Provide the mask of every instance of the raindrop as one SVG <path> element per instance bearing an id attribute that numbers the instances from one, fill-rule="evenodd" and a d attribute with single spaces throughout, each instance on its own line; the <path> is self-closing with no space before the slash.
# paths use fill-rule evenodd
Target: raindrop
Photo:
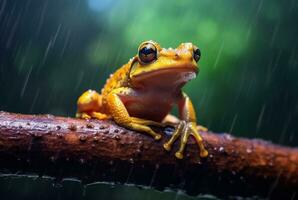
<path id="1" fill-rule="evenodd" d="M 213 68 L 214 69 L 216 69 L 217 65 L 222 53 L 222 51 L 224 47 L 224 41 L 223 41 L 218 51 L 215 61 Z"/>
<path id="2" fill-rule="evenodd" d="M 224 152 L 224 147 L 220 147 L 219 150 L 219 152 Z"/>
<path id="3" fill-rule="evenodd" d="M 38 133 L 33 133 L 32 136 L 36 138 L 41 138 L 42 136 L 42 134 Z"/>
<path id="4" fill-rule="evenodd" d="M 82 158 L 79 159 L 80 164 L 84 164 L 85 162 L 86 161 Z"/>
<path id="5" fill-rule="evenodd" d="M 183 191 L 182 190 L 178 190 L 176 193 L 174 200 L 176 200 L 180 197 L 179 196 L 183 195 Z"/>
<path id="6" fill-rule="evenodd" d="M 236 114 L 233 119 L 229 132 L 230 133 L 232 133 L 233 129 L 235 125 L 235 123 L 238 117 L 238 114 Z"/>
<path id="7" fill-rule="evenodd" d="M 32 143 L 32 137 L 28 146 L 27 151 L 31 152 L 29 151 L 31 151 Z"/>
<path id="8" fill-rule="evenodd" d="M 277 20 L 277 22 L 275 26 L 274 30 L 272 34 L 271 40 L 270 44 L 272 48 L 274 44 L 276 39 L 277 34 L 280 28 L 280 20 Z"/>
<path id="9" fill-rule="evenodd" d="M 119 141 L 121 139 L 119 135 L 115 135 L 114 138 Z"/>
<path id="10" fill-rule="evenodd" d="M 143 148 L 143 141 L 141 139 L 138 143 L 138 149 L 140 152 Z"/>
<path id="11" fill-rule="evenodd" d="M 53 119 L 54 117 L 54 116 L 50 114 L 46 114 L 45 116 L 49 119 Z"/>
<path id="12" fill-rule="evenodd" d="M 150 187 L 152 187 L 152 185 L 154 182 L 154 180 L 156 176 L 156 174 L 159 168 L 159 164 L 156 164 L 154 169 L 152 177 L 150 183 Z"/>
<path id="13" fill-rule="evenodd" d="M 55 34 L 53 38 L 52 46 L 54 46 L 54 45 L 56 41 L 57 37 L 59 34 L 61 28 L 61 24 L 60 23 Z"/>
<path id="14" fill-rule="evenodd" d="M 134 164 L 134 159 L 132 158 L 130 158 L 129 161 L 131 164 Z"/>
<path id="15" fill-rule="evenodd" d="M 142 151 L 141 150 L 139 147 L 136 151 L 136 155 L 139 156 L 141 156 Z"/>
<path id="16" fill-rule="evenodd" d="M 56 157 L 55 156 L 51 156 L 50 159 L 50 161 L 54 163 L 56 161 Z"/>
<path id="17" fill-rule="evenodd" d="M 78 75 L 78 76 L 75 87 L 74 87 L 76 90 L 80 87 L 84 77 L 84 71 L 80 71 Z"/>
<path id="18" fill-rule="evenodd" d="M 99 141 L 99 137 L 98 136 L 94 136 L 93 139 L 94 142 L 98 142 Z"/>
<path id="19" fill-rule="evenodd" d="M 59 133 L 58 133 L 55 135 L 59 138 L 62 138 L 63 136 L 63 134 Z"/>
<path id="20" fill-rule="evenodd" d="M 22 98 L 25 92 L 29 78 L 31 74 L 32 70 L 32 65 L 31 65 L 27 74 L 25 81 L 23 85 L 23 87 L 21 91 L 20 97 Z"/>
<path id="21" fill-rule="evenodd" d="M 127 180 L 126 178 L 126 183 L 128 183 L 130 178 L 133 171 L 134 166 L 132 164 L 128 173 Z"/>
<path id="22" fill-rule="evenodd" d="M 83 187 L 82 196 L 85 197 L 86 195 L 86 188 L 87 188 L 85 184 Z"/>
<path id="23" fill-rule="evenodd" d="M 264 112 L 266 107 L 265 104 L 262 106 L 262 108 L 259 115 L 257 123 L 257 127 L 255 128 L 257 128 L 256 132 L 258 133 L 259 130 L 261 126 L 263 118 Z"/>
<path id="24" fill-rule="evenodd" d="M 79 136 L 79 140 L 82 142 L 85 142 L 87 140 L 87 136 L 82 134 L 82 135 Z"/>
<path id="25" fill-rule="evenodd" d="M 2 1 L 2 4 L 0 10 L 0 16 L 1 16 L 3 12 L 7 2 L 6 1 L 7 0 Z"/>
<path id="26" fill-rule="evenodd" d="M 66 40 L 65 38 L 64 43 L 60 56 L 62 57 L 64 54 L 66 49 L 69 42 L 69 40 L 71 32 L 69 31 L 67 31 Z"/>
<path id="27" fill-rule="evenodd" d="M 48 44 L 45 52 L 44 55 L 42 63 L 45 64 L 49 51 L 52 46 L 52 39 L 51 39 Z"/>
<path id="28" fill-rule="evenodd" d="M 229 134 L 223 134 L 224 138 L 228 140 L 233 140 L 233 137 Z"/>

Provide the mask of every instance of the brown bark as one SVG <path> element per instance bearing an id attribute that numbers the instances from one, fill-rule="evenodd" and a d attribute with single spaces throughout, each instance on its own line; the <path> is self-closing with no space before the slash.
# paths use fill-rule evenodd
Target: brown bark
<path id="1" fill-rule="evenodd" d="M 260 140 L 253 140 L 233 137 L 227 134 L 215 134 L 211 132 L 203 132 L 202 135 L 209 154 L 207 158 L 200 159 L 198 149 L 194 140 L 190 140 L 185 153 L 186 157 L 182 160 L 177 160 L 173 155 L 177 146 L 169 153 L 163 150 L 162 145 L 168 137 L 164 132 L 162 141 L 157 142 L 145 134 L 134 132 L 118 126 L 112 121 L 86 120 L 45 115 L 25 115 L 0 112 L 0 168 L 2 173 L 30 174 L 35 173 L 41 176 L 45 175 L 55 177 L 59 180 L 68 177 L 76 178 L 86 183 L 98 181 L 104 181 L 123 184 L 128 183 L 144 186 L 148 186 L 160 190 L 167 188 L 175 190 L 180 189 L 190 195 L 209 194 L 224 198 L 231 196 L 255 196 L 268 197 L 274 199 L 287 199 L 294 198 L 298 189 L 298 149 L 276 145 Z"/>

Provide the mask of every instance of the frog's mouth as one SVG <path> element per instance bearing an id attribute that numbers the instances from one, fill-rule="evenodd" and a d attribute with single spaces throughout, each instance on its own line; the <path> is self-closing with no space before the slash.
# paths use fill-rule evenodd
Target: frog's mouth
<path id="1" fill-rule="evenodd" d="M 186 83 L 191 80 L 195 78 L 198 73 L 198 69 L 197 67 L 192 65 L 189 66 L 183 65 L 179 66 L 171 67 L 166 67 L 156 70 L 146 72 L 133 76 L 131 82 L 132 80 L 133 85 L 141 85 L 145 87 L 151 87 L 158 88 L 163 89 L 161 88 L 167 89 L 171 87 L 173 88 L 180 87 L 181 87 Z"/>

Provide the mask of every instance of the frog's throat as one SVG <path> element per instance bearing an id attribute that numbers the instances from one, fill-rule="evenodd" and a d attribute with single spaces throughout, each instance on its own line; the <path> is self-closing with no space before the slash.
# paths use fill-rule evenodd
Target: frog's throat
<path id="1" fill-rule="evenodd" d="M 142 73 L 131 77 L 131 81 L 132 85 L 136 86 L 140 86 L 151 87 L 168 89 L 172 87 L 173 88 L 181 87 L 190 80 L 195 78 L 198 72 L 198 69 L 193 67 L 167 67 L 169 68 L 165 68 Z"/>

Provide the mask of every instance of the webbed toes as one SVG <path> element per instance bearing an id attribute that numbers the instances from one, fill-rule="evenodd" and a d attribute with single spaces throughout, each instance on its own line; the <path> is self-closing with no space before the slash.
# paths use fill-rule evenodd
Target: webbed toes
<path id="1" fill-rule="evenodd" d="M 194 136 L 199 147 L 200 153 L 200 157 L 204 157 L 208 156 L 208 152 L 205 148 L 203 142 L 203 140 L 198 130 L 202 130 L 205 131 L 209 129 L 206 129 L 208 128 L 202 127 L 197 128 L 196 122 L 192 122 L 180 121 L 177 127 L 173 133 L 171 138 L 163 146 L 165 150 L 170 151 L 171 149 L 172 144 L 177 140 L 180 135 L 180 141 L 179 150 L 175 153 L 175 157 L 179 159 L 183 159 L 183 153 L 185 149 L 189 136 L 190 135 Z"/>

